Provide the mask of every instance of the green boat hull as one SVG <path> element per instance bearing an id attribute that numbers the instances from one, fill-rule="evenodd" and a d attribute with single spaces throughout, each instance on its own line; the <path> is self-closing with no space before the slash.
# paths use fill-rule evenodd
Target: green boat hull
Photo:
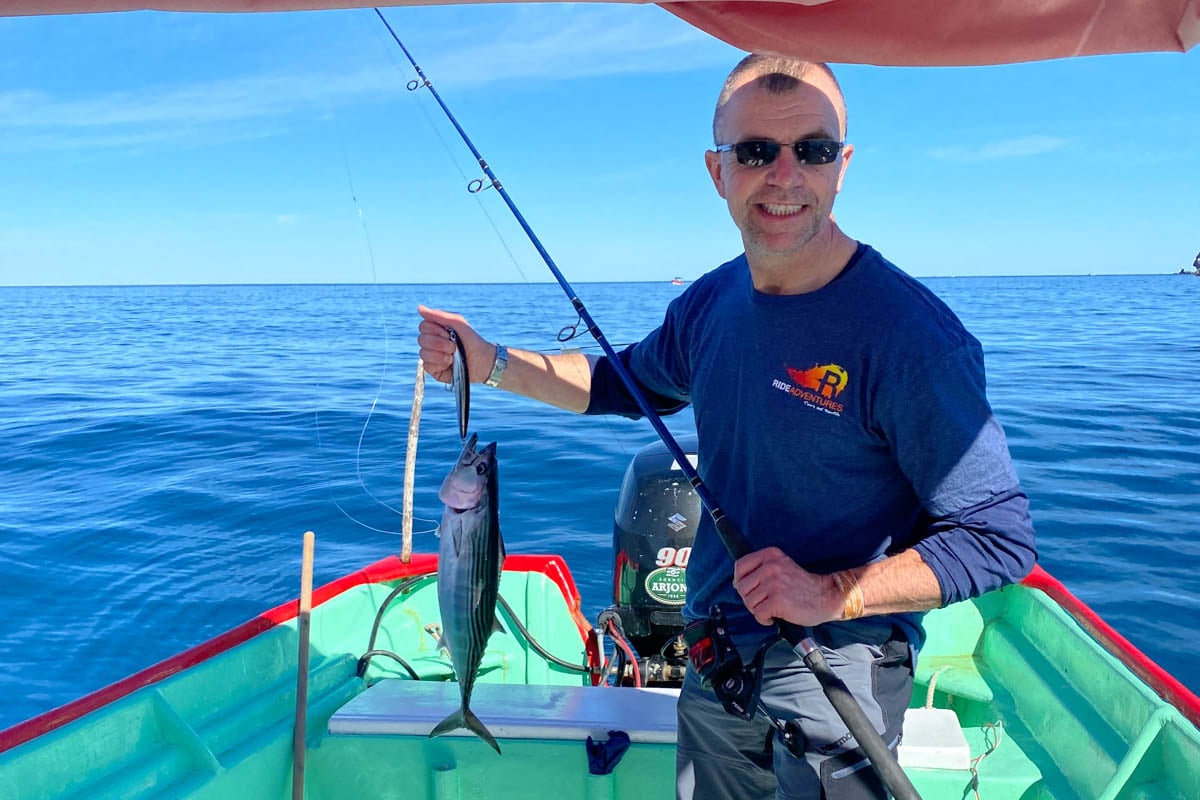
<path id="1" fill-rule="evenodd" d="M 313 800 L 345 798 L 634 798 L 674 796 L 673 698 L 636 689 L 592 687 L 590 675 L 549 662 L 502 616 L 507 632 L 492 635 L 472 705 L 499 740 L 502 756 L 468 733 L 428 739 L 429 715 L 445 716 L 459 704 L 450 663 L 425 627 L 438 622 L 435 575 L 420 579 L 385 609 L 376 646 L 399 654 L 422 681 L 393 659 L 375 656 L 362 677 L 357 672 L 379 607 L 406 575 L 433 569 L 430 557 L 420 557 L 410 566 L 390 559 L 318 591 L 312 616 L 305 769 L 305 795 Z M 912 706 L 948 709 L 967 746 L 940 754 L 941 732 L 931 742 L 907 733 L 901 763 L 933 759 L 940 767 L 905 766 L 925 800 L 971 797 L 973 758 L 982 799 L 1080 798 L 1121 800 L 1200 797 L 1200 735 L 1196 699 L 1147 662 L 1114 646 L 1094 625 L 1035 585 L 1018 585 L 929 614 Z M 289 603 L 205 645 L 47 715 L 0 733 L 0 800 L 179 798 L 220 800 L 290 798 L 292 783 L 298 639 L 295 603 Z M 510 557 L 500 591 L 533 638 L 563 661 L 584 664 L 589 658 L 588 640 L 573 582 L 558 558 Z M 617 728 L 630 732 L 633 743 L 611 774 L 590 775 L 585 740 Z"/>

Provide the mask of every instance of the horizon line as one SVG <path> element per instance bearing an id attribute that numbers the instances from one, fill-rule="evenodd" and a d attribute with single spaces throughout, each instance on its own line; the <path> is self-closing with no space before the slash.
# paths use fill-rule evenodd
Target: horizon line
<path id="1" fill-rule="evenodd" d="M 12 284 L 0 283 L 0 289 L 57 289 L 80 288 L 199 288 L 270 287 L 401 286 L 561 286 L 555 280 L 540 281 L 444 281 L 440 282 L 318 281 L 214 283 L 135 283 L 53 284 Z M 986 274 L 976 275 L 910 275 L 917 280 L 937 279 L 1028 278 L 1165 276 L 1192 275 L 1196 273 L 1171 271 L 1173 272 L 1089 273 Z M 574 280 L 571 284 L 590 285 L 621 284 L 673 284 L 673 279 L 653 279 L 649 280 Z M 694 283 L 695 279 L 683 279 L 684 284 Z"/>

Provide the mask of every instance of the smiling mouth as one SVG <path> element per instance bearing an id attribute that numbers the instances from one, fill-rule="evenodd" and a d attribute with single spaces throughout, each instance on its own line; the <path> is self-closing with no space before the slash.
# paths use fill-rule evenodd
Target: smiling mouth
<path id="1" fill-rule="evenodd" d="M 767 215 L 773 217 L 788 217 L 799 213 L 804 210 L 806 206 L 802 204 L 762 203 L 757 206 Z"/>

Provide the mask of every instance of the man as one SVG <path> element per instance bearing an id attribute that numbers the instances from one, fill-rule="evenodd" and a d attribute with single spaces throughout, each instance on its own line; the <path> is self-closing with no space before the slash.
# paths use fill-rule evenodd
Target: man
<path id="1" fill-rule="evenodd" d="M 846 109 L 840 87 L 826 65 L 752 54 L 734 69 L 720 94 L 714 118 L 715 148 L 705 154 L 707 169 L 742 236 L 745 253 L 694 282 L 668 309 L 662 326 L 619 355 L 660 411 L 694 405 L 699 445 L 699 473 L 755 550 L 733 564 L 707 518 L 700 523 L 689 564 L 685 617 L 704 621 L 718 607 L 745 663 L 762 654 L 761 699 L 772 716 L 799 724 L 802 756 L 788 752 L 762 717 L 749 721 L 727 714 L 715 695 L 690 671 L 679 701 L 677 791 L 680 798 L 883 798 L 887 793 L 802 661 L 771 627 L 777 619 L 807 627 L 893 751 L 912 691 L 913 652 L 921 643 L 920 613 L 1023 578 L 1036 560 L 1032 527 L 1003 434 L 986 401 L 981 347 L 946 306 L 924 287 L 838 228 L 831 211 L 854 151 L 845 141 Z M 445 329 L 452 326 L 464 341 L 471 374 L 503 388 L 581 413 L 638 413 L 607 360 L 506 351 L 482 339 L 459 316 L 421 307 L 420 352 L 431 375 L 447 381 L 453 348 Z"/>

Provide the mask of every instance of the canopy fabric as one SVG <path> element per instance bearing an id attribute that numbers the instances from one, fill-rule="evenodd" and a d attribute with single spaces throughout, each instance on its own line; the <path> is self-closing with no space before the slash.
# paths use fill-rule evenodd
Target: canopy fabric
<path id="1" fill-rule="evenodd" d="M 662 3 L 662 7 L 696 27 L 745 51 L 782 53 L 822 61 L 887 65 L 961 66 L 1008 63 L 1101 54 L 1187 50 L 1200 42 L 1200 0 L 884 0 L 688 0 Z M 181 11 L 246 12 L 440 4 L 437 0 L 386 0 L 376 3 L 353 0 L 131 0 L 0 0 L 0 15 L 10 16 L 152 9 Z"/>
<path id="2" fill-rule="evenodd" d="M 662 7 L 693 25 L 741 49 L 782 53 L 819 61 L 889 65 L 963 66 L 1008 63 L 1091 55 L 1159 51 L 1186 51 L 1200 42 L 1200 0 L 985 0 L 981 2 L 953 2 L 949 0 L 794 0 L 790 2 L 745 1 L 663 3 Z"/>

